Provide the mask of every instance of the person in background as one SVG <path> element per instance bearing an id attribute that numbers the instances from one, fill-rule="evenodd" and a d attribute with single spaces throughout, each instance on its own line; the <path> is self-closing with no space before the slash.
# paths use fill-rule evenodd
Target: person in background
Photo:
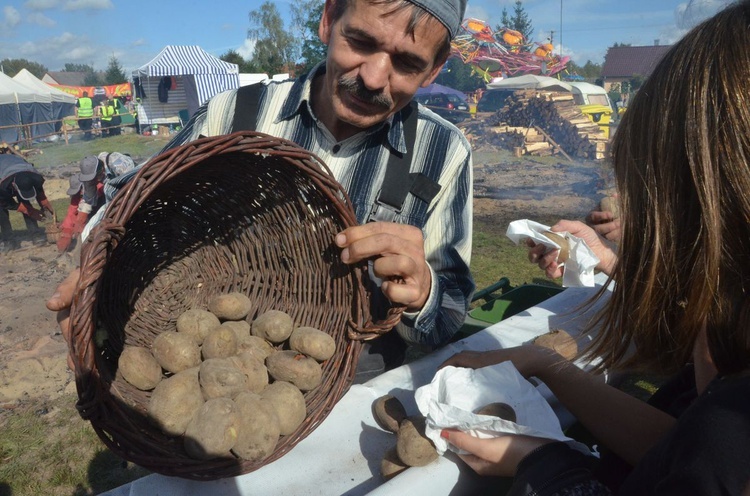
<path id="1" fill-rule="evenodd" d="M 267 82 L 260 87 L 256 102 L 241 103 L 236 89 L 218 94 L 194 114 L 180 133 L 167 146 L 168 150 L 203 136 L 217 136 L 234 131 L 234 118 L 249 113 L 244 110 L 257 102 L 258 112 L 252 127 L 257 131 L 293 141 L 322 159 L 350 196 L 359 224 L 340 233 L 334 239 L 344 263 L 356 264 L 371 259 L 375 277 L 383 282 L 373 296 L 373 309 L 382 312 L 393 304 L 407 308 L 395 330 L 365 344 L 355 382 L 362 382 L 404 362 L 407 343 L 429 349 L 447 344 L 463 323 L 474 287 L 469 269 L 472 231 L 472 165 L 470 145 L 459 129 L 425 108 L 410 105 L 417 88 L 430 86 L 450 55 L 450 42 L 461 26 L 466 0 L 326 0 L 319 26 L 319 37 L 328 46 L 327 59 L 296 80 Z M 407 151 L 411 151 L 408 178 L 400 183 L 410 187 L 403 205 L 394 206 L 380 200 L 382 185 L 390 157 L 402 157 Z M 65 312 L 72 296 L 68 280 L 48 302 L 48 309 Z M 416 123 L 415 140 L 406 139 L 407 123 Z M 133 177 L 132 173 L 109 183 L 113 190 Z M 65 326 L 64 313 L 60 314 L 61 326 Z"/>
<path id="2" fill-rule="evenodd" d="M 61 234 L 57 242 L 57 248 L 60 253 L 68 251 L 71 247 L 75 231 L 79 205 L 82 198 L 83 189 L 83 185 L 80 179 L 80 174 L 76 173 L 69 178 L 69 187 L 66 194 L 70 196 L 70 203 L 68 207 L 66 216 L 60 226 Z"/>
<path id="3" fill-rule="evenodd" d="M 39 230 L 38 221 L 43 219 L 45 210 L 53 214 L 53 209 L 45 193 L 43 186 L 45 179 L 35 168 L 22 157 L 12 152 L 9 146 L 0 146 L 0 236 L 4 244 L 4 249 L 8 249 L 11 243 L 12 229 L 10 222 L 9 210 L 16 210 L 22 214 L 27 230 L 34 234 Z M 40 206 L 39 210 L 33 207 L 31 200 L 36 200 Z"/>
<path id="4" fill-rule="evenodd" d="M 92 132 L 91 132 L 94 114 L 94 107 L 93 102 L 86 91 L 84 91 L 83 96 L 77 99 L 76 106 L 76 117 L 78 121 L 79 128 L 85 133 L 83 139 L 87 141 L 92 139 Z"/>
<path id="5" fill-rule="evenodd" d="M 460 456 L 478 473 L 516 477 L 508 495 L 534 494 L 541 496 L 569 494 L 687 495 L 750 494 L 750 196 L 750 53 L 736 49 L 750 44 L 750 0 L 734 3 L 692 30 L 668 51 L 630 103 L 613 141 L 613 164 L 621 208 L 622 233 L 617 251 L 582 222 L 560 221 L 552 230 L 566 230 L 584 239 L 603 261 L 599 268 L 609 274 L 615 286 L 591 328 L 600 327 L 585 354 L 599 358 L 598 370 L 636 369 L 672 376 L 646 403 L 614 388 L 548 350 L 534 345 L 483 352 L 465 352 L 448 359 L 444 364 L 475 368 L 510 360 L 524 376 L 540 378 L 595 439 L 602 451 L 625 462 L 617 477 L 605 477 L 601 469 L 608 465 L 606 456 L 599 464 L 562 443 L 535 437 L 510 435 L 490 440 L 480 439 L 450 428 L 441 433 L 453 445 L 471 454 Z M 535 246 L 529 253 L 549 275 L 558 276 L 563 271 Z"/>
<path id="6" fill-rule="evenodd" d="M 90 216 L 94 215 L 104 203 L 104 191 L 103 191 L 105 175 L 104 165 L 101 160 L 94 156 L 85 156 L 80 163 L 80 168 L 79 179 L 82 184 L 82 197 L 78 206 L 78 212 L 76 216 L 76 222 L 73 228 L 72 236 L 74 240 L 81 234 Z"/>
<path id="7" fill-rule="evenodd" d="M 102 136 L 112 136 L 113 134 L 112 129 L 115 112 L 114 107 L 110 100 L 105 98 L 101 103 L 99 107 L 99 111 L 101 126 L 101 132 Z"/>

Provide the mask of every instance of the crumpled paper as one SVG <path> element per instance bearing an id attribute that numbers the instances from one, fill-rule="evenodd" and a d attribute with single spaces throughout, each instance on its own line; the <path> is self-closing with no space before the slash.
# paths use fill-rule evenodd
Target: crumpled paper
<path id="1" fill-rule="evenodd" d="M 565 267 L 562 284 L 565 287 L 591 287 L 595 286 L 594 277 L 594 269 L 600 261 L 583 240 L 566 232 L 555 232 L 569 240 L 569 258 L 563 263 Z M 508 227 L 506 234 L 516 245 L 530 238 L 537 244 L 545 245 L 550 250 L 555 250 L 561 248 L 558 244 L 552 241 L 541 233 L 550 230 L 550 227 L 527 219 L 512 221 Z"/>
<path id="2" fill-rule="evenodd" d="M 434 444 L 439 454 L 443 454 L 449 449 L 458 453 L 464 453 L 439 436 L 443 428 L 457 429 L 483 439 L 498 437 L 505 434 L 521 434 L 566 442 L 572 447 L 586 454 L 592 454 L 586 446 L 565 436 L 555 413 L 537 389 L 520 374 L 510 361 L 478 369 L 460 368 L 448 366 L 438 371 L 431 383 L 416 389 L 415 400 L 420 411 L 426 418 L 426 435 Z M 516 422 L 485 415 L 478 415 L 473 412 L 493 402 L 503 402 L 512 407 L 516 414 Z"/>

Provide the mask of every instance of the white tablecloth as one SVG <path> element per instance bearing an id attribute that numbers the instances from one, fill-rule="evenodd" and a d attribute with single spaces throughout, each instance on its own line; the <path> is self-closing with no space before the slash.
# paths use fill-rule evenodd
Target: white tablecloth
<path id="1" fill-rule="evenodd" d="M 400 399 L 410 414 L 419 413 L 413 397 L 415 389 L 430 382 L 440 364 L 452 355 L 463 350 L 481 350 L 517 346 L 553 329 L 563 329 L 576 337 L 599 306 L 582 313 L 577 307 L 595 293 L 598 288 L 570 288 L 532 308 L 416 361 L 383 374 L 362 385 L 353 385 L 321 425 L 282 458 L 254 472 L 233 478 L 207 482 L 200 482 L 154 474 L 142 478 L 106 493 L 110 496 L 178 496 L 204 494 L 209 495 L 350 495 L 388 495 L 435 496 L 467 493 L 481 485 L 482 480 L 450 453 L 425 467 L 412 467 L 386 483 L 380 475 L 380 463 L 386 450 L 395 445 L 395 435 L 380 429 L 372 417 L 371 404 L 383 394 L 392 394 Z M 549 400 L 565 428 L 573 419 L 557 402 L 545 386 L 541 385 L 542 394 Z"/>

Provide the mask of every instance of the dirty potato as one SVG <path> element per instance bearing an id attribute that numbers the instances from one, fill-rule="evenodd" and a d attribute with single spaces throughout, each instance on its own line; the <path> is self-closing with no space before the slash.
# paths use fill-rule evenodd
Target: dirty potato
<path id="1" fill-rule="evenodd" d="M 232 356 L 237 353 L 238 346 L 236 334 L 232 329 L 228 327 L 221 326 L 211 331 L 206 337 L 201 348 L 203 359 L 220 358 L 224 358 Z"/>
<path id="2" fill-rule="evenodd" d="M 293 350 L 299 351 L 320 362 L 327 360 L 334 355 L 336 348 L 336 343 L 333 337 L 326 333 L 318 329 L 311 327 L 297 327 L 292 333 L 289 339 L 289 347 Z"/>
<path id="3" fill-rule="evenodd" d="M 515 410 L 508 404 L 501 402 L 495 402 L 484 406 L 476 410 L 475 413 L 479 415 L 495 416 L 495 417 L 512 422 L 516 422 L 517 418 Z"/>
<path id="4" fill-rule="evenodd" d="M 245 295 L 238 292 L 234 292 L 228 294 L 215 296 L 209 301 L 208 306 L 209 311 L 222 320 L 238 321 L 244 319 L 248 314 L 252 307 L 252 301 Z"/>
<path id="5" fill-rule="evenodd" d="M 276 310 L 269 310 L 257 317 L 252 324 L 252 334 L 276 344 L 281 343 L 287 340 L 293 331 L 293 322 L 291 317 L 284 312 Z"/>
<path id="6" fill-rule="evenodd" d="M 391 395 L 385 395 L 374 401 L 372 409 L 374 418 L 380 427 L 387 431 L 394 433 L 398 432 L 401 421 L 408 417 L 404 406 L 398 399 Z"/>
<path id="7" fill-rule="evenodd" d="M 276 380 L 289 382 L 293 384 L 302 391 L 308 391 L 313 389 L 321 383 L 322 379 L 322 370 L 319 364 L 315 360 L 297 352 L 292 350 L 286 350 L 284 351 L 278 351 L 270 355 L 266 359 L 266 366 L 270 375 Z"/>
<path id="8" fill-rule="evenodd" d="M 257 336 L 249 336 L 244 342 L 239 344 L 239 352 L 250 352 L 264 363 L 268 356 L 277 350 L 266 340 Z"/>
<path id="9" fill-rule="evenodd" d="M 200 386 L 203 397 L 207 400 L 222 397 L 231 398 L 235 397 L 239 393 L 247 390 L 247 377 L 244 371 L 240 369 L 232 358 L 214 358 L 203 361 L 199 368 L 199 374 Z"/>
<path id="10" fill-rule="evenodd" d="M 227 321 L 222 323 L 220 327 L 231 329 L 235 333 L 238 349 L 239 351 L 244 346 L 244 342 L 250 338 L 250 325 L 247 321 L 241 320 L 243 321 Z"/>
<path id="11" fill-rule="evenodd" d="M 199 368 L 195 367 L 183 371 L 161 381 L 155 388 L 150 399 L 147 410 L 149 418 L 165 433 L 176 436 L 184 434 L 186 428 L 195 413 L 204 403 L 198 378 Z"/>
<path id="12" fill-rule="evenodd" d="M 235 398 L 235 402 L 239 416 L 239 436 L 232 450 L 235 455 L 243 459 L 256 462 L 262 460 L 273 453 L 280 435 L 280 428 L 278 416 L 274 407 L 269 403 L 263 400 L 260 395 L 250 392 L 243 392 Z"/>
<path id="13" fill-rule="evenodd" d="M 570 250 L 569 243 L 567 239 L 563 236 L 557 233 L 550 231 L 546 231 L 541 234 L 560 246 L 559 252 L 557 258 L 557 263 L 564 263 L 569 258 Z"/>
<path id="14" fill-rule="evenodd" d="M 126 346 L 123 350 L 118 360 L 118 369 L 127 382 L 137 388 L 145 391 L 153 389 L 162 380 L 162 368 L 148 349 L 143 347 L 130 346 Z"/>
<path id="15" fill-rule="evenodd" d="M 399 459 L 407 466 L 425 466 L 438 458 L 438 454 L 434 445 L 430 439 L 425 436 L 425 418 L 422 416 L 413 416 L 407 418 L 401 424 L 397 436 L 397 442 L 396 446 Z"/>
<path id="16" fill-rule="evenodd" d="M 160 334 L 154 339 L 151 350 L 155 358 L 161 367 L 169 372 L 176 373 L 189 368 L 199 365 L 201 361 L 201 354 L 199 345 L 191 335 L 172 331 L 168 331 Z"/>
<path id="17" fill-rule="evenodd" d="M 176 324 L 177 332 L 192 335 L 200 346 L 208 333 L 212 330 L 220 325 L 220 321 L 215 315 L 208 311 L 200 309 L 190 309 L 181 314 L 178 318 Z"/>
<path id="18" fill-rule="evenodd" d="M 389 480 L 408 468 L 408 466 L 403 463 L 398 456 L 397 448 L 394 446 L 386 451 L 381 462 L 381 474 L 385 480 Z"/>
<path id="19" fill-rule="evenodd" d="M 184 447 L 189 456 L 203 460 L 214 458 L 231 456 L 230 451 L 234 446 L 238 438 L 239 428 L 239 417 L 235 403 L 227 398 L 215 398 L 204 403 L 189 422 L 184 434 Z"/>
<path id="20" fill-rule="evenodd" d="M 260 360 L 250 351 L 245 351 L 236 356 L 228 358 L 234 365 L 246 375 L 246 387 L 248 391 L 258 393 L 267 387 L 269 383 L 269 378 L 268 371 L 264 363 Z"/>
<path id="21" fill-rule="evenodd" d="M 304 397 L 300 390 L 291 383 L 278 381 L 271 384 L 261 392 L 260 396 L 266 401 L 271 404 L 276 412 L 278 417 L 281 435 L 288 435 L 295 431 L 302 423 L 306 417 L 306 406 Z"/>

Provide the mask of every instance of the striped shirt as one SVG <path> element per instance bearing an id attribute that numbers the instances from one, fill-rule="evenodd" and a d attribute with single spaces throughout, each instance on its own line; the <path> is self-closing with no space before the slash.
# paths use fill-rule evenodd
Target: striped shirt
<path id="1" fill-rule="evenodd" d="M 474 286 L 469 270 L 472 226 L 472 162 L 470 145 L 457 128 L 420 105 L 418 114 L 417 131 L 410 172 L 423 174 L 440 185 L 441 189 L 429 204 L 409 194 L 395 221 L 420 227 L 423 231 L 425 256 L 432 274 L 432 288 L 427 302 L 420 312 L 405 313 L 396 330 L 408 342 L 434 347 L 445 344 L 462 325 Z M 390 147 L 404 153 L 406 149 L 401 112 L 397 113 L 386 121 L 339 142 L 314 115 L 310 104 L 311 78 L 302 77 L 296 80 L 266 82 L 259 104 L 255 130 L 292 141 L 321 158 L 349 195 L 359 222 L 366 222 L 372 205 L 376 202 L 390 153 Z M 235 111 L 236 90 L 229 90 L 215 96 L 194 115 L 186 126 L 162 151 L 170 149 L 204 136 L 216 136 L 231 132 Z M 109 197 L 134 175 L 135 171 L 109 182 L 106 188 Z M 322 64 L 313 69 L 312 74 L 324 71 L 326 67 Z"/>

